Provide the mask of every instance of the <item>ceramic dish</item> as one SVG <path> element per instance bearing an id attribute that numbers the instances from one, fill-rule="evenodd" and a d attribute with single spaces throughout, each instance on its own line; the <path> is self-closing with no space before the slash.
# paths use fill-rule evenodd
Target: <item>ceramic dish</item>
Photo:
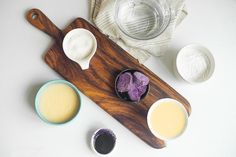
<path id="1" fill-rule="evenodd" d="M 101 129 L 97 129 L 94 133 L 91 138 L 91 147 L 94 152 L 98 155 L 102 156 L 107 155 L 113 152 L 116 145 L 116 138 L 117 140 L 116 136 L 112 130 L 104 128 L 99 128 Z M 111 138 L 103 138 L 103 141 L 98 141 L 97 145 L 96 143 L 96 140 L 98 140 L 99 136 L 103 136 L 101 135 L 106 135 Z M 97 147 L 99 148 L 96 148 Z"/>
<path id="2" fill-rule="evenodd" d="M 63 44 L 62 44 L 65 55 L 70 59 L 74 61 L 79 64 L 83 71 L 84 70 L 89 68 L 89 64 L 91 59 L 94 55 L 96 51 L 97 47 L 97 42 L 95 37 L 91 32 L 86 29 L 80 28 L 76 28 L 78 29 L 74 29 L 67 33 L 63 40 Z"/>
<path id="3" fill-rule="evenodd" d="M 214 71 L 215 67 L 215 63 L 214 58 L 210 51 L 205 47 L 199 44 L 190 44 L 181 49 L 178 54 L 176 58 L 176 64 L 175 64 L 177 72 L 184 80 L 192 84 L 199 83 L 203 82 L 209 79 L 212 75 Z"/>
<path id="4" fill-rule="evenodd" d="M 182 104 L 176 100 L 174 99 L 168 98 L 164 98 L 156 101 L 150 108 L 147 115 L 147 123 L 149 128 L 153 135 L 162 140 L 167 141 L 172 140 L 182 135 L 185 130 L 187 126 L 188 120 L 188 114 L 186 110 Z M 174 136 L 170 138 L 169 137 L 165 137 L 161 135 L 156 131 L 155 132 L 152 126 L 150 121 L 151 119 L 151 115 L 155 108 L 156 109 L 159 105 L 163 105 L 163 103 L 168 103 L 168 102 L 178 106 L 177 108 L 181 110 L 178 111 L 181 111 L 181 114 L 184 118 L 183 124 L 184 124 L 180 132 Z M 170 128 L 172 127 L 171 131 L 172 130 L 175 128 L 169 124 L 165 122 L 165 127 Z M 172 114 L 169 115 L 172 116 L 174 115 Z M 174 112 L 176 111 L 171 110 Z M 173 117 L 169 117 L 171 118 Z"/>
<path id="5" fill-rule="evenodd" d="M 115 82 L 115 91 L 118 97 L 124 100 L 132 102 L 137 103 L 146 97 L 149 91 L 150 86 L 148 83 L 147 88 L 144 94 L 143 93 L 139 101 L 132 101 L 129 97 L 128 92 L 119 92 L 117 89 L 117 82 L 121 74 L 125 73 L 126 72 L 130 72 L 132 74 L 135 72 L 139 72 L 143 74 L 141 71 L 134 69 L 128 69 L 121 71 L 117 76 Z"/>
<path id="6" fill-rule="evenodd" d="M 39 90 L 36 95 L 35 100 L 35 108 L 36 112 L 40 119 L 49 124 L 60 125 L 60 124 L 64 124 L 69 122 L 76 117 L 80 110 L 82 102 L 81 104 L 81 100 L 80 93 L 79 91 L 74 85 L 67 81 L 63 80 L 52 80 L 47 82 L 39 89 Z M 60 122 L 59 123 L 50 121 L 46 119 L 44 115 L 41 113 L 40 108 L 40 99 L 44 91 L 51 85 L 55 85 L 56 84 L 64 84 L 71 88 L 72 89 L 73 89 L 76 94 L 79 101 L 79 103 L 77 109 L 73 115 L 73 116 L 69 117 L 71 118 L 67 120 L 66 121 Z"/>

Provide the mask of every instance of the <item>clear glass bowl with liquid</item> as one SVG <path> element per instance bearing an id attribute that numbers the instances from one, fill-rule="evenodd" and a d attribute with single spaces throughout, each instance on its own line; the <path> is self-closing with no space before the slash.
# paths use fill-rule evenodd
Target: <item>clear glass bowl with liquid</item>
<path id="1" fill-rule="evenodd" d="M 134 39 L 143 40 L 147 40 L 152 39 L 156 37 L 162 33 L 168 26 L 170 22 L 171 16 L 171 10 L 169 5 L 167 1 L 165 0 L 116 0 L 115 7 L 115 20 L 120 30 L 125 34 L 130 37 Z"/>

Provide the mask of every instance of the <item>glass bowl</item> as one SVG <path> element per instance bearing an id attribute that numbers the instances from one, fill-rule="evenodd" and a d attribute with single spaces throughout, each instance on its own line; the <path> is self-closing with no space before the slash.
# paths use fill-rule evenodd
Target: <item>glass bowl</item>
<path id="1" fill-rule="evenodd" d="M 171 18 L 171 10 L 169 5 L 166 0 L 116 0 L 115 7 L 115 16 L 114 14 L 115 21 L 121 31 L 126 35 L 131 38 L 139 40 L 147 40 L 152 39 L 158 36 L 159 35 L 166 29 L 170 22 Z"/>

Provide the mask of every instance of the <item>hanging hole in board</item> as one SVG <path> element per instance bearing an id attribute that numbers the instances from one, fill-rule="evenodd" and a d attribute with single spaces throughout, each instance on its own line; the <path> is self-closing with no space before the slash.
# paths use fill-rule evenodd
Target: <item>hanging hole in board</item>
<path id="1" fill-rule="evenodd" d="M 37 19 L 38 18 L 38 14 L 36 13 L 32 13 L 31 16 L 33 20 Z"/>

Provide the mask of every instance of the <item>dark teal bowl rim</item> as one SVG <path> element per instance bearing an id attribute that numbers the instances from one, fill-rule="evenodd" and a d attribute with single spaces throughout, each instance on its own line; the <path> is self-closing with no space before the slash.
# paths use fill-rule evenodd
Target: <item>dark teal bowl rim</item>
<path id="1" fill-rule="evenodd" d="M 35 97 L 35 110 L 39 118 L 43 121 L 49 124 L 58 125 L 65 124 L 71 121 L 76 118 L 81 108 L 82 101 L 81 100 L 80 92 L 77 88 L 76 86 L 69 82 L 65 80 L 59 79 L 55 79 L 57 80 L 51 80 L 43 84 L 38 91 Z M 65 84 L 71 87 L 76 93 L 79 99 L 80 100 L 78 105 L 79 105 L 78 109 L 74 116 L 72 117 L 68 120 L 64 122 L 57 123 L 53 122 L 50 121 L 45 118 L 44 117 L 41 113 L 39 109 L 39 100 L 43 91 L 50 85 L 52 85 L 53 84 Z"/>

